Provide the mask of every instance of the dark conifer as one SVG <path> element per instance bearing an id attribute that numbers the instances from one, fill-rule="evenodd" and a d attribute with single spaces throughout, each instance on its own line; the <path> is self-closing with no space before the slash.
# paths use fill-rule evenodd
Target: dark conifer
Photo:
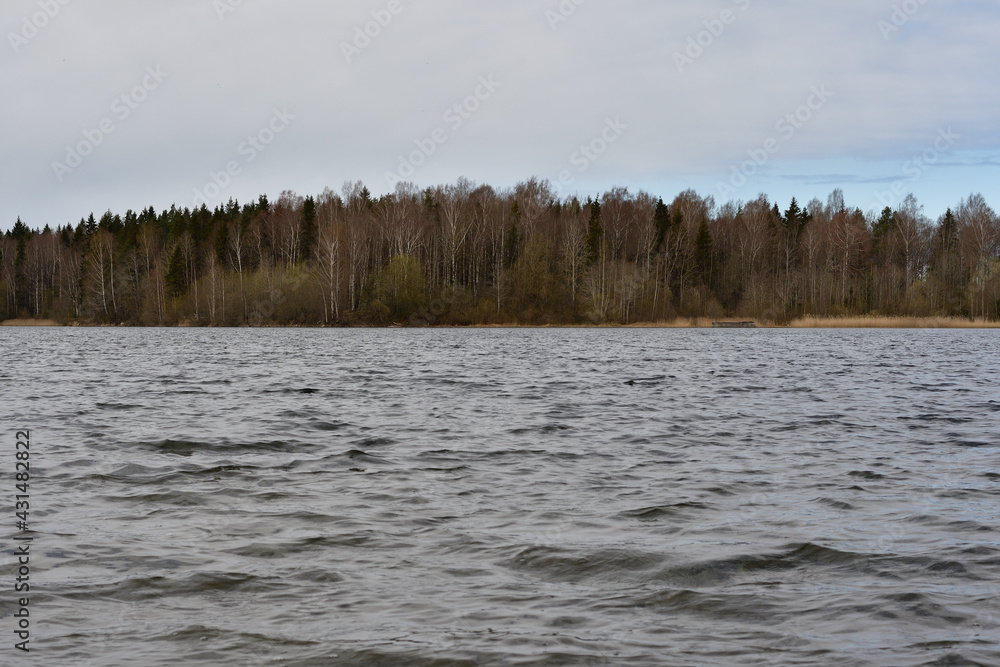
<path id="1" fill-rule="evenodd" d="M 175 248 L 170 260 L 165 280 L 167 288 L 171 295 L 176 296 L 182 296 L 187 290 L 187 280 L 185 263 L 185 259 L 179 242 Z"/>
<path id="2" fill-rule="evenodd" d="M 313 196 L 307 196 L 303 202 L 300 225 L 300 232 L 299 239 L 300 243 L 299 252 L 299 257 L 301 261 L 307 261 L 312 258 L 313 250 L 316 244 L 317 240 L 318 231 L 316 219 L 316 204 Z"/>
<path id="3" fill-rule="evenodd" d="M 711 281 L 712 268 L 713 260 L 713 241 L 710 229 L 707 220 L 703 218 L 699 226 L 695 241 L 695 264 L 700 278 L 707 286 Z"/>
<path id="4" fill-rule="evenodd" d="M 589 265 L 595 264 L 599 258 L 602 246 L 603 236 L 603 228 L 601 222 L 602 215 L 600 203 L 596 200 L 591 203 L 591 209 L 587 235 L 585 241 L 585 259 Z"/>

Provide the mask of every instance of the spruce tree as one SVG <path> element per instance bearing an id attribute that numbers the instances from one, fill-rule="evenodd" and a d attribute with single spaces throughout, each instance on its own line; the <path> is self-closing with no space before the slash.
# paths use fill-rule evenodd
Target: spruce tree
<path id="1" fill-rule="evenodd" d="M 300 260 L 307 261 L 312 258 L 313 250 L 317 242 L 318 232 L 316 220 L 316 204 L 313 196 L 307 196 L 303 203 L 300 225 L 300 243 L 299 252 Z"/>
<path id="2" fill-rule="evenodd" d="M 950 208 L 948 208 L 938 231 L 939 241 L 942 249 L 947 252 L 955 248 L 957 240 L 957 222 Z"/>
<path id="3" fill-rule="evenodd" d="M 654 240 L 651 255 L 655 256 L 661 251 L 665 242 L 671 223 L 669 210 L 661 197 L 656 204 L 654 216 Z"/>
<path id="4" fill-rule="evenodd" d="M 187 282 L 185 262 L 180 243 L 178 243 L 175 248 L 170 260 L 165 280 L 168 291 L 174 296 L 182 296 L 187 290 Z"/>
<path id="5" fill-rule="evenodd" d="M 30 229 L 22 221 L 18 216 L 16 223 L 9 232 L 9 236 L 15 240 L 19 241 L 30 236 Z"/>
<path id="6" fill-rule="evenodd" d="M 14 266 L 14 275 L 13 284 L 15 311 L 19 311 L 23 308 L 27 307 L 27 296 L 26 291 L 23 287 L 25 283 L 24 270 L 24 266 L 26 259 L 26 242 L 31 233 L 29 228 L 18 218 L 16 223 L 10 234 L 16 241 L 16 248 Z"/>
<path id="7" fill-rule="evenodd" d="M 695 260 L 698 273 L 700 278 L 706 285 L 711 282 L 713 246 L 713 241 L 707 220 L 703 218 L 699 226 L 695 241 Z"/>
<path id="8" fill-rule="evenodd" d="M 214 242 L 214 249 L 216 257 L 220 264 L 225 265 L 229 241 L 229 223 L 224 221 L 218 226 Z"/>
<path id="9" fill-rule="evenodd" d="M 600 255 L 603 237 L 603 228 L 601 222 L 602 215 L 600 203 L 596 200 L 591 203 L 591 209 L 587 235 L 585 241 L 585 258 L 588 265 L 592 265 L 596 263 Z"/>
<path id="10" fill-rule="evenodd" d="M 894 226 L 894 215 L 891 208 L 885 207 L 882 212 L 879 219 L 875 222 L 872 231 L 872 251 L 873 257 L 878 258 L 883 250 L 886 236 Z"/>
<path id="11" fill-rule="evenodd" d="M 799 206 L 795 197 L 793 197 L 789 207 L 785 214 L 784 218 L 786 226 L 791 232 L 797 232 L 802 214 L 801 208 Z"/>

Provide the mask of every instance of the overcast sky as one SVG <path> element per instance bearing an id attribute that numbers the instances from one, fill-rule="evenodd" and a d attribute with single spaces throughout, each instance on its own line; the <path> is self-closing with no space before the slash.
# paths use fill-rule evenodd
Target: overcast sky
<path id="1" fill-rule="evenodd" d="M 915 193 L 932 218 L 974 191 L 1000 209 L 1000 94 L 995 66 L 1000 60 L 1000 4 L 993 0 L 562 0 L 535 1 L 375 0 L 330 2 L 310 0 L 3 0 L 0 10 L 1 45 L 0 228 L 9 228 L 19 216 L 32 227 L 76 222 L 90 212 L 224 203 L 230 196 L 242 201 L 291 189 L 304 196 L 360 179 L 375 193 L 389 192 L 399 177 L 425 187 L 464 177 L 503 188 L 533 176 L 550 180 L 561 194 L 595 194 L 620 184 L 670 199 L 689 186 L 720 201 L 753 199 L 762 191 L 786 206 L 793 194 L 804 202 L 843 187 L 849 204 L 877 210 L 900 199 L 890 191 Z"/>

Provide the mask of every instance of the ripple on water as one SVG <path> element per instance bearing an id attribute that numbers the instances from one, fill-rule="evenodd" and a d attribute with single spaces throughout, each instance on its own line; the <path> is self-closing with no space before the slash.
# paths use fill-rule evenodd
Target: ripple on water
<path id="1" fill-rule="evenodd" d="M 4 408 L 33 422 L 33 523 L 40 585 L 37 594 L 44 665 L 191 665 L 569 665 L 1000 664 L 1000 516 L 997 512 L 1000 344 L 991 332 L 797 331 L 712 332 L 672 330 L 70 330 L 3 332 L 6 377 L 29 376 L 38 357 L 58 381 L 4 394 Z"/>

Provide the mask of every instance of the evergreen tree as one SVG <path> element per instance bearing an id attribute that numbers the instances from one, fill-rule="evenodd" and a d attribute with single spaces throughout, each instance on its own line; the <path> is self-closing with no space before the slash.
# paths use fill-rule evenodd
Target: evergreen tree
<path id="1" fill-rule="evenodd" d="M 879 219 L 874 223 L 872 231 L 872 254 L 875 259 L 880 259 L 885 247 L 885 238 L 889 232 L 893 229 L 895 223 L 894 214 L 891 208 L 885 207 L 882 212 Z"/>
<path id="2" fill-rule="evenodd" d="M 590 219 L 588 225 L 588 232 L 585 241 L 585 258 L 588 265 L 594 265 L 600 256 L 603 238 L 603 228 L 601 222 L 602 215 L 600 203 L 596 200 L 591 203 Z"/>
<path id="3" fill-rule="evenodd" d="M 187 290 L 187 281 L 185 261 L 180 242 L 175 247 L 175 248 L 170 260 L 165 278 L 166 287 L 172 296 L 182 296 Z"/>
<path id="4" fill-rule="evenodd" d="M 953 251 L 957 243 L 957 221 L 949 207 L 946 212 L 938 231 L 938 242 L 942 251 L 947 252 Z"/>
<path id="5" fill-rule="evenodd" d="M 671 225 L 670 213 L 662 198 L 660 198 L 656 205 L 654 216 L 654 237 L 653 246 L 651 252 L 653 256 L 659 254 L 662 249 Z"/>
<path id="6" fill-rule="evenodd" d="M 580 203 L 578 197 L 574 196 L 570 204 L 571 213 L 575 216 L 579 216 L 580 212 L 582 211 L 582 207 Z"/>
<path id="7" fill-rule="evenodd" d="M 798 239 L 808 222 L 812 219 L 812 215 L 807 211 L 802 210 L 794 196 L 787 211 L 783 219 L 787 229 L 793 239 Z"/>
<path id="8" fill-rule="evenodd" d="M 699 226 L 695 241 L 695 265 L 700 279 L 707 285 L 711 282 L 713 258 L 713 240 L 707 220 L 703 218 Z"/>
<path id="9" fill-rule="evenodd" d="M 9 233 L 10 237 L 18 241 L 27 238 L 31 233 L 29 228 L 22 221 L 19 216 L 16 222 Z"/>
<path id="10" fill-rule="evenodd" d="M 213 244 L 215 253 L 219 263 L 225 265 L 229 241 L 229 223 L 224 221 L 218 226 Z"/>
<path id="11" fill-rule="evenodd" d="M 299 241 L 300 241 L 299 253 L 301 261 L 307 261 L 312 258 L 313 250 L 317 242 L 318 232 L 316 220 L 316 204 L 313 196 L 307 196 L 303 203 L 301 216 Z"/>
<path id="12" fill-rule="evenodd" d="M 76 248 L 81 249 L 85 248 L 87 236 L 86 223 L 85 219 L 81 219 L 75 229 L 72 241 L 72 245 Z"/>
<path id="13" fill-rule="evenodd" d="M 801 214 L 801 210 L 795 197 L 793 197 L 787 210 L 784 217 L 786 224 L 789 228 L 794 230 L 798 225 Z"/>
<path id="14" fill-rule="evenodd" d="M 10 233 L 11 237 L 16 240 L 16 248 L 14 266 L 14 278 L 13 282 L 15 311 L 19 310 L 27 306 L 27 293 L 25 289 L 24 266 L 26 259 L 26 243 L 31 233 L 29 228 L 18 218 Z"/>

